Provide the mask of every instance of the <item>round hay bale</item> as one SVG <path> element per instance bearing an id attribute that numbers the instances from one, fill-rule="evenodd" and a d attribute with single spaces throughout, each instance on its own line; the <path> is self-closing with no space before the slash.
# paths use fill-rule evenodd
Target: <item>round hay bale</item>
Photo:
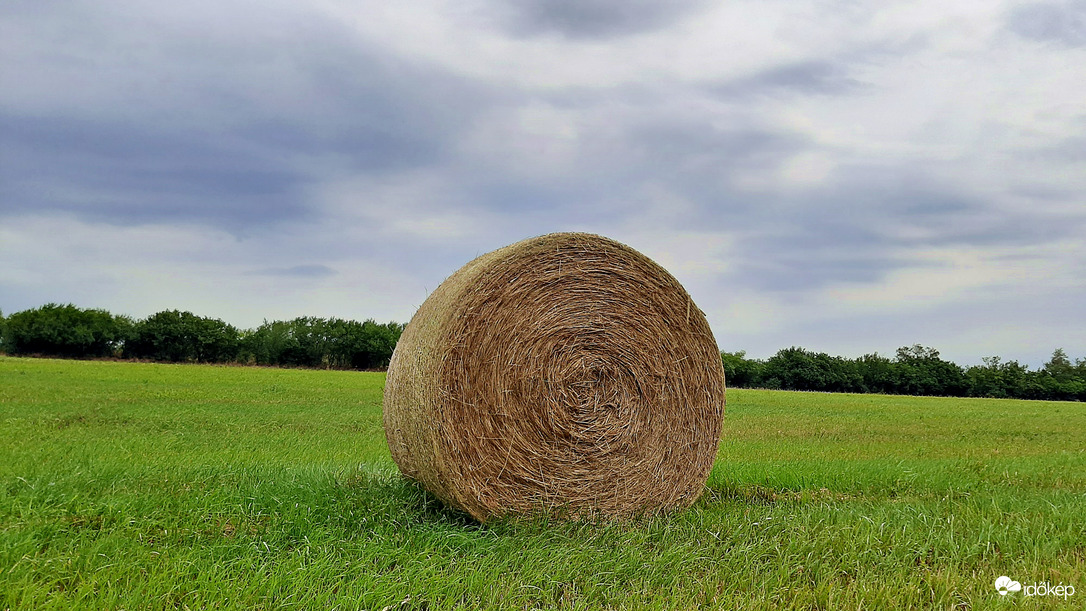
<path id="1" fill-rule="evenodd" d="M 725 403 L 724 375 L 719 351 L 705 317 L 675 278 L 646 256 L 613 240 L 585 233 L 556 233 L 525 240 L 480 256 L 446 279 L 424 302 L 405 329 L 390 362 L 384 397 L 384 424 L 391 455 L 404 475 L 421 483 L 432 494 L 481 521 L 512 513 L 563 513 L 569 515 L 630 516 L 689 506 L 701 493 L 718 449 Z"/>

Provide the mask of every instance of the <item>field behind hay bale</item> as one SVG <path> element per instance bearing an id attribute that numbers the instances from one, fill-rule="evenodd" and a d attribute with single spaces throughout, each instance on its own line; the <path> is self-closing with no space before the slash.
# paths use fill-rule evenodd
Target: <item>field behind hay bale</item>
<path id="1" fill-rule="evenodd" d="M 725 434 L 706 494 L 692 509 L 667 518 L 600 524 L 508 520 L 484 527 L 443 507 L 396 473 L 381 431 L 382 373 L 0 358 L 0 609 L 217 609 L 676 608 L 1006 608 L 1080 608 L 1086 593 L 1086 403 L 729 390 Z M 992 584 L 1002 574 L 1024 583 L 1074 584 L 1075 597 L 1000 598 Z"/>

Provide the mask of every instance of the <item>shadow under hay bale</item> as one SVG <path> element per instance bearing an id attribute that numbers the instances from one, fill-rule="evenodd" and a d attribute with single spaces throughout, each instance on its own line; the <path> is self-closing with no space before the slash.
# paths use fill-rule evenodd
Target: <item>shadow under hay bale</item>
<path id="1" fill-rule="evenodd" d="M 437 497 L 483 521 L 503 515 L 541 512 L 573 516 L 631 516 L 690 506 L 702 492 L 717 450 L 724 411 L 724 376 L 719 351 L 705 317 L 676 279 L 646 256 L 613 240 L 584 233 L 558 233 L 525 240 L 476 258 L 451 276 L 431 294 L 406 327 L 389 365 L 384 402 L 385 429 L 392 456 L 404 475 L 417 481 Z"/>

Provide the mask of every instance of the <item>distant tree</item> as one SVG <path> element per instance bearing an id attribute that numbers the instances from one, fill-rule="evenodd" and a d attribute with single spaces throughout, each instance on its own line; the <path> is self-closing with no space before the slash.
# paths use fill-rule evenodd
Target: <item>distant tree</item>
<path id="1" fill-rule="evenodd" d="M 1045 400 L 1052 399 L 1057 395 L 1059 383 L 1053 377 L 1042 370 L 1036 370 L 1034 371 L 1029 371 L 1023 380 L 1020 388 L 1017 394 L 1018 398 L 1028 399 Z"/>
<path id="2" fill-rule="evenodd" d="M 261 365 L 278 365 L 283 364 L 283 355 L 287 353 L 292 354 L 301 353 L 297 340 L 292 336 L 290 323 L 283 321 L 270 321 L 265 320 L 257 329 L 247 332 L 241 340 L 241 350 L 242 360 L 251 361 Z"/>
<path id="3" fill-rule="evenodd" d="M 330 356 L 333 363 L 338 367 L 361 369 L 374 369 L 387 366 L 403 327 L 397 323 L 379 324 L 371 319 L 360 322 L 335 318 L 328 321 L 329 339 L 332 347 Z"/>
<path id="4" fill-rule="evenodd" d="M 855 369 L 860 378 L 860 390 L 864 392 L 890 394 L 896 392 L 897 386 L 896 382 L 897 378 L 896 364 L 891 360 L 876 353 L 871 353 L 858 358 L 853 361 Z"/>
<path id="5" fill-rule="evenodd" d="M 81 309 L 71 304 L 63 305 L 51 303 L 37 308 L 14 313 L 5 320 L 3 338 L 4 350 L 10 354 L 36 354 L 65 357 L 96 357 L 113 356 L 126 340 L 129 329 L 126 318 L 114 316 L 105 310 L 95 309 Z"/>
<path id="6" fill-rule="evenodd" d="M 1044 372 L 1051 376 L 1059 382 L 1065 382 L 1075 379 L 1075 368 L 1068 357 L 1065 351 L 1061 348 L 1057 348 L 1053 353 L 1049 361 L 1044 364 L 1042 368 Z"/>
<path id="7" fill-rule="evenodd" d="M 814 353 L 798 347 L 791 347 L 780 351 L 766 361 L 762 375 L 768 380 L 778 380 L 781 389 L 839 392 L 851 392 L 861 390 L 863 380 L 851 362 L 843 358 L 830 356 L 824 353 Z"/>
<path id="8" fill-rule="evenodd" d="M 279 364 L 312 367 L 330 367 L 329 356 L 331 347 L 328 335 L 328 325 L 325 319 L 314 317 L 299 317 L 289 322 L 289 335 L 293 341 L 289 345 L 280 355 Z"/>
<path id="9" fill-rule="evenodd" d="M 170 310 L 159 312 L 134 324 L 132 340 L 126 344 L 125 355 L 131 357 L 176 362 L 232 362 L 238 357 L 240 337 L 237 329 L 221 320 L 201 317 L 187 311 Z"/>
<path id="10" fill-rule="evenodd" d="M 397 323 L 378 324 L 371 319 L 362 322 L 355 337 L 350 366 L 359 369 L 371 369 L 384 367 L 388 365 L 396 345 L 404 329 L 404 325 Z"/>
<path id="11" fill-rule="evenodd" d="M 1057 348 L 1050 359 L 1032 378 L 1029 391 L 1038 398 L 1057 400 L 1079 400 L 1086 392 L 1086 377 L 1079 376 L 1079 369 L 1070 360 L 1062 348 Z"/>
<path id="12" fill-rule="evenodd" d="M 1028 371 L 1026 367 L 1021 365 L 1016 361 L 1003 362 L 999 356 L 992 356 L 982 358 L 983 366 L 972 366 L 965 371 L 968 395 L 978 397 L 1008 398 L 1021 396 L 1023 382 Z"/>
<path id="13" fill-rule="evenodd" d="M 720 352 L 727 385 L 731 387 L 750 388 L 760 386 L 762 378 L 763 362 L 755 359 L 747 359 L 745 350 L 735 352 Z"/>
<path id="14" fill-rule="evenodd" d="M 404 326 L 398 323 L 379 324 L 370 319 L 363 322 L 333 318 L 300 317 L 289 321 L 266 321 L 255 330 L 245 335 L 242 341 L 242 360 L 251 360 L 259 364 L 292 366 L 373 369 L 387 366 Z"/>
<path id="15" fill-rule="evenodd" d="M 196 361 L 201 362 L 232 362 L 236 360 L 239 347 L 239 333 L 238 329 L 221 320 L 207 317 L 198 317 L 197 325 L 196 352 Z"/>
<path id="16" fill-rule="evenodd" d="M 936 349 L 931 347 L 926 347 L 920 344 L 913 344 L 915 345 L 897 348 L 896 355 L 897 360 L 902 361 L 914 361 L 939 360 L 940 356 L 940 352 Z"/>
<path id="17" fill-rule="evenodd" d="M 941 359 L 938 350 L 917 344 L 912 346 L 899 348 L 895 360 L 898 366 L 898 390 L 899 394 L 924 395 L 961 396 L 965 394 L 967 386 L 964 372 L 960 366 Z"/>
<path id="18" fill-rule="evenodd" d="M 1086 358 L 1080 358 L 1075 360 L 1074 374 L 1075 372 L 1075 381 L 1079 384 L 1079 389 L 1075 398 L 1079 401 L 1086 401 Z"/>

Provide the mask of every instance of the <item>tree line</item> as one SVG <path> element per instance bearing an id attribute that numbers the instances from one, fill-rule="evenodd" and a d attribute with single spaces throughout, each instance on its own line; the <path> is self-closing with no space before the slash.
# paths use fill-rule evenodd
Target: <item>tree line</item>
<path id="1" fill-rule="evenodd" d="M 139 320 L 100 309 L 85 309 L 52 303 L 12 314 L 5 318 L 0 312 L 0 351 L 13 355 L 38 355 L 71 358 L 115 357 L 170 362 L 224 363 L 352 369 L 379 369 L 387 366 L 404 325 L 393 322 L 383 324 L 368 320 L 361 322 L 336 318 L 299 317 L 288 321 L 266 321 L 256 329 L 239 329 L 219 319 L 200 316 L 188 311 L 165 310 Z"/>
<path id="2" fill-rule="evenodd" d="M 186 311 L 166 310 L 138 320 L 99 309 L 82 309 L 72 305 L 49 304 L 5 317 L 0 311 L 0 351 L 13 355 L 38 355 L 74 358 L 112 357 L 174 362 L 225 363 L 351 369 L 377 369 L 386 367 L 405 325 L 398 323 L 360 322 L 335 318 L 300 317 L 287 321 L 266 322 L 254 329 L 239 329 L 219 319 L 204 317 Z M 721 352 L 728 386 L 813 391 L 1009 398 L 1086 401 L 1086 358 L 1072 362 L 1061 348 L 1056 350 L 1049 361 L 1035 371 L 1012 360 L 986 356 L 982 364 L 965 368 L 941 358 L 937 350 L 919 345 L 899 348 L 892 359 L 874 353 L 851 359 L 794 347 L 783 349 L 767 360 L 747 359 L 744 352 Z"/>
<path id="3" fill-rule="evenodd" d="M 1056 349 L 1048 362 L 1038 369 L 1032 370 L 1014 360 L 1005 361 L 998 357 L 985 357 L 982 364 L 965 368 L 941 358 L 937 350 L 919 345 L 898 348 L 894 358 L 871 354 L 852 359 L 811 351 L 798 347 L 783 349 L 767 360 L 748 359 L 744 352 L 721 352 L 728 386 L 737 387 L 836 392 L 1007 398 L 1086 401 L 1086 359 L 1078 359 L 1072 363 L 1063 349 Z"/>

